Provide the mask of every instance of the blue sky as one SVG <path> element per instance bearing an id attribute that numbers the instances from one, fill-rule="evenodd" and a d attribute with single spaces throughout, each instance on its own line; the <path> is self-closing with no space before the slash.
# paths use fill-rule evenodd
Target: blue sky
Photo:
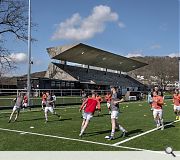
<path id="1" fill-rule="evenodd" d="M 46 48 L 56 46 L 80 42 L 118 54 L 131 57 L 132 56 L 168 56 L 166 55 L 174 56 L 179 54 L 179 33 L 178 29 L 179 23 L 179 12 L 178 14 L 179 5 L 178 0 L 31 0 L 32 4 L 32 20 L 39 25 L 36 28 L 32 30 L 32 36 L 38 40 L 32 44 L 32 55 L 34 63 L 32 67 L 32 72 L 46 70 L 51 60 L 46 52 Z M 23 74 L 27 72 L 27 66 L 25 62 L 27 50 L 27 44 L 16 40 L 10 40 L 6 45 L 11 51 L 15 55 L 19 58 L 18 70 L 15 71 L 14 74 Z M 24 56 L 17 54 L 19 53 L 25 53 Z"/>

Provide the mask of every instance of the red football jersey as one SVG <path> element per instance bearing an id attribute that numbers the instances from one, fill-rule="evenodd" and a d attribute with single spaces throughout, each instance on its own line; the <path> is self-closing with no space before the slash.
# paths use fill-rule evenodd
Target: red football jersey
<path id="1" fill-rule="evenodd" d="M 163 102 L 163 98 L 160 96 L 157 96 L 153 97 L 152 107 L 155 109 L 162 109 Z"/>
<path id="2" fill-rule="evenodd" d="M 174 105 L 179 106 L 180 106 L 180 94 L 176 95 L 178 94 L 174 94 L 173 97 L 173 101 Z"/>
<path id="3" fill-rule="evenodd" d="M 28 97 L 26 96 L 24 96 L 24 103 L 27 103 L 28 101 Z"/>
<path id="4" fill-rule="evenodd" d="M 42 97 L 42 101 L 46 101 L 47 97 L 46 94 L 43 94 Z"/>
<path id="5" fill-rule="evenodd" d="M 108 102 L 112 101 L 111 100 L 111 95 L 109 94 L 108 96 L 108 93 L 105 97 L 105 100 Z"/>
<path id="6" fill-rule="evenodd" d="M 86 103 L 86 106 L 84 110 L 85 112 L 90 113 L 94 113 L 96 109 L 96 105 L 98 109 L 99 107 L 100 109 L 99 100 L 98 102 L 96 98 L 87 98 L 87 100 L 82 104 L 81 109 L 85 106 Z"/>

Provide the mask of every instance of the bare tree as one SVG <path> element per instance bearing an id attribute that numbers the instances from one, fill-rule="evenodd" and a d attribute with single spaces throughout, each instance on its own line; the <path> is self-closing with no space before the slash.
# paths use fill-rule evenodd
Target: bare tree
<path id="1" fill-rule="evenodd" d="M 23 40 L 27 40 L 27 32 L 28 20 L 27 7 L 27 3 L 24 3 L 27 1 L 17 0 L 1 0 L 0 5 L 0 34 L 2 35 L 8 33 L 10 33 L 17 38 Z"/>
<path id="2" fill-rule="evenodd" d="M 0 77 L 6 73 L 10 70 L 14 69 L 16 68 L 15 63 L 11 57 L 10 58 L 10 54 L 9 51 L 4 48 L 0 46 Z"/>
<path id="3" fill-rule="evenodd" d="M 19 40 L 26 41 L 28 37 L 27 38 L 28 14 L 28 6 L 26 1 L 24 0 L 0 0 L 0 76 L 5 72 L 8 70 L 15 68 L 15 64 L 11 58 L 10 55 L 8 48 L 5 48 L 4 45 L 7 41 L 6 37 L 8 37 L 15 38 Z"/>

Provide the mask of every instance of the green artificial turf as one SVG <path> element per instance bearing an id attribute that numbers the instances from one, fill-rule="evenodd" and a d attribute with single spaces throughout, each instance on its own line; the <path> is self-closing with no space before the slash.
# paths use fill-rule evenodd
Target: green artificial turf
<path id="1" fill-rule="evenodd" d="M 105 136 L 109 135 L 111 131 L 110 115 L 108 115 L 108 111 L 105 105 L 106 104 L 102 104 L 102 111 L 99 117 L 95 114 L 90 123 L 83 137 L 79 138 L 79 133 L 82 120 L 81 115 L 78 110 L 78 106 L 69 106 L 65 108 L 58 107 L 56 111 L 61 114 L 61 118 L 59 121 L 58 117 L 49 114 L 49 122 L 45 124 L 44 113 L 38 108 L 32 109 L 32 111 L 22 111 L 20 115 L 19 120 L 16 122 L 7 123 L 11 110 L 0 110 L 0 128 L 30 132 L 62 137 L 73 138 L 78 140 L 76 141 L 62 139 L 51 137 L 47 137 L 35 135 L 27 134 L 22 134 L 14 132 L 3 131 L 0 129 L 0 150 L 3 151 L 128 151 L 134 151 L 130 149 L 119 148 L 111 146 L 107 146 L 100 144 L 93 144 L 85 142 L 79 142 L 78 139 L 96 142 L 99 142 L 105 144 L 113 144 L 142 133 L 151 129 L 155 128 L 155 126 L 149 106 L 146 102 L 134 102 L 126 103 L 128 102 L 121 104 L 121 113 L 119 117 L 119 121 L 122 126 L 128 131 L 128 137 L 124 138 L 120 137 L 121 133 L 119 130 L 115 134 L 115 140 L 110 141 L 105 139 Z M 124 146 L 144 149 L 153 150 L 163 150 L 167 146 L 172 146 L 176 150 L 180 151 L 180 145 L 179 141 L 180 135 L 180 122 L 179 122 L 167 127 L 162 131 L 161 130 L 155 131 L 122 144 Z M 175 120 L 175 116 L 173 112 L 172 100 L 166 100 L 167 106 L 164 106 L 164 119 L 165 123 L 167 123 Z M 29 128 L 33 126 L 35 128 Z"/>

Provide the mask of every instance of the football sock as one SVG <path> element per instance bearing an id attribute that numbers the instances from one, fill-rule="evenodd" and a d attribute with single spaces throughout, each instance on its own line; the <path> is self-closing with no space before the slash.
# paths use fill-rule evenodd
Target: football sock
<path id="1" fill-rule="evenodd" d="M 84 128 L 82 127 L 80 134 L 83 134 L 84 132 Z"/>
<path id="2" fill-rule="evenodd" d="M 119 130 L 122 130 L 120 131 L 125 132 L 125 130 L 120 124 L 119 126 Z"/>
<path id="3" fill-rule="evenodd" d="M 111 134 L 112 138 L 114 135 L 115 131 L 116 130 L 112 129 Z"/>
<path id="4" fill-rule="evenodd" d="M 47 122 L 48 120 L 47 113 L 45 113 L 45 118 Z"/>
<path id="5" fill-rule="evenodd" d="M 163 124 L 163 119 L 160 120 L 161 124 L 162 126 Z"/>
<path id="6" fill-rule="evenodd" d="M 161 121 L 162 120 L 158 119 L 158 124 L 161 125 Z"/>
<path id="7" fill-rule="evenodd" d="M 156 125 L 160 124 L 159 123 L 159 120 L 155 120 Z"/>

